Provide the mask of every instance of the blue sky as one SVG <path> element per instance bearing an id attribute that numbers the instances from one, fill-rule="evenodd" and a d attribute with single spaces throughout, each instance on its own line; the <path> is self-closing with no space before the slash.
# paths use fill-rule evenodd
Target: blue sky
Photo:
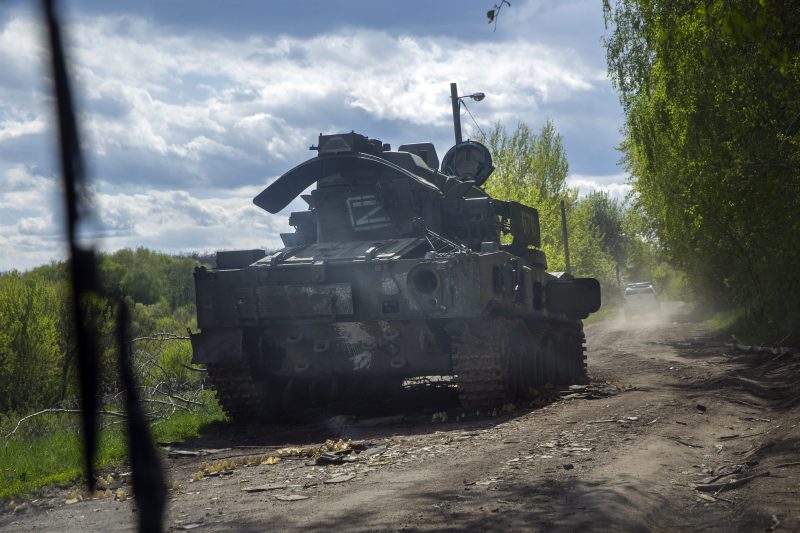
<path id="1" fill-rule="evenodd" d="M 619 144 L 622 112 L 607 76 L 601 39 L 604 32 L 601 0 L 516 1 L 502 11 L 495 31 L 484 16 L 494 1 L 379 2 L 371 1 L 215 2 L 198 0 L 119 2 L 75 0 L 61 3 L 90 176 L 94 184 L 99 216 L 92 227 L 103 250 L 142 246 L 172 252 L 281 246 L 278 233 L 288 230 L 288 211 L 273 216 L 253 206 L 250 200 L 274 178 L 312 155 L 308 150 L 319 134 L 355 130 L 396 146 L 410 142 L 434 142 L 441 157 L 453 143 L 448 84 L 457 81 L 461 93 L 486 92 L 483 102 L 469 102 L 470 109 L 484 131 L 498 121 L 512 130 L 520 120 L 536 128 L 551 118 L 563 137 L 570 165 L 569 183 L 585 192 L 599 187 L 619 196 L 628 190 L 615 147 Z M 5 1 L 0 6 L 0 193 L 0 270 L 25 269 L 63 257 L 61 199 L 52 142 L 51 98 L 37 2 Z M 478 133 L 470 117 L 462 116 L 465 139 Z"/>

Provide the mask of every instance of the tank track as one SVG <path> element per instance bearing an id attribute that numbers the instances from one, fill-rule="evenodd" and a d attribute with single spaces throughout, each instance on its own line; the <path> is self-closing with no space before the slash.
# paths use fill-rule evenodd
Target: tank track
<path id="1" fill-rule="evenodd" d="M 452 337 L 452 360 L 462 406 L 468 410 L 489 410 L 529 396 L 531 389 L 538 389 L 546 384 L 561 385 L 587 382 L 584 332 L 580 322 L 549 322 L 533 321 L 527 324 L 522 319 L 495 317 L 487 321 L 463 324 Z"/>
<path id="2" fill-rule="evenodd" d="M 274 413 L 274 406 L 268 404 L 265 397 L 263 384 L 255 380 L 250 365 L 246 362 L 232 364 L 206 364 L 208 376 L 216 390 L 218 399 L 224 411 L 235 421 L 262 421 L 269 420 Z"/>
<path id="3" fill-rule="evenodd" d="M 557 349 L 557 357 L 554 364 L 555 374 L 548 377 L 551 384 L 559 385 L 583 384 L 588 383 L 585 340 L 582 324 L 558 324 L 555 335 L 561 340 L 556 343 Z"/>
<path id="4" fill-rule="evenodd" d="M 500 345 L 502 336 L 508 326 L 506 318 L 494 319 L 493 327 L 474 323 L 465 325 L 452 340 L 452 355 L 453 369 L 456 374 L 460 401 L 463 408 L 468 410 L 490 408 L 504 404 L 508 396 L 506 381 L 507 354 Z"/>
<path id="5" fill-rule="evenodd" d="M 488 410 L 528 397 L 531 389 L 539 389 L 546 384 L 565 385 L 587 382 L 585 347 L 585 336 L 580 322 L 560 322 L 524 321 L 518 318 L 494 317 L 490 319 L 459 324 L 459 328 L 450 330 L 453 366 L 461 404 L 466 410 Z M 207 364 L 208 377 L 215 388 L 221 406 L 233 420 L 241 422 L 260 422 L 271 421 L 280 413 L 287 414 L 313 402 L 306 391 L 299 391 L 293 382 L 268 384 L 256 377 L 247 361 L 237 363 Z M 343 396 L 354 396 L 356 391 L 350 391 Z"/>

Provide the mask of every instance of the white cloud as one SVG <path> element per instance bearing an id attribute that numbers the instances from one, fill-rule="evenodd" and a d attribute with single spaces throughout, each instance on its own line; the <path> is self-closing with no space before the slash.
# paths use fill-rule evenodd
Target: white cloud
<path id="1" fill-rule="evenodd" d="M 0 224 L 10 224 L 15 225 L 23 219 L 30 219 L 24 226 L 27 230 L 33 228 L 31 220 L 44 220 L 45 216 L 52 220 L 53 215 L 59 216 L 61 212 L 61 183 L 53 178 L 40 175 L 23 166 L 18 165 L 7 169 L 0 174 Z"/>
<path id="2" fill-rule="evenodd" d="M 307 38 L 243 36 L 239 38 L 178 33 L 141 18 L 125 16 L 82 16 L 66 29 L 91 176 L 97 179 L 98 220 L 94 230 L 106 249 L 140 245 L 171 251 L 281 245 L 277 233 L 288 229 L 286 216 L 272 216 L 252 206 L 251 200 L 270 179 L 306 159 L 318 133 L 356 129 L 372 136 L 381 136 L 381 128 L 414 138 L 383 139 L 390 143 L 424 141 L 449 144 L 452 133 L 448 84 L 458 80 L 461 94 L 482 90 L 488 98 L 471 108 L 484 127 L 494 122 L 541 124 L 545 118 L 553 117 L 560 128 L 580 128 L 580 112 L 572 108 L 576 100 L 591 100 L 597 90 L 608 86 L 604 71 L 586 63 L 573 48 L 540 43 L 521 33 L 510 40 L 473 43 L 439 35 L 415 36 L 352 28 Z M 52 137 L 49 98 L 29 87 L 49 91 L 47 85 L 34 83 L 44 72 L 40 28 L 29 17 L 15 16 L 0 26 L 0 64 L 10 75 L 0 78 L 0 139 L 8 149 L 0 150 L 0 234 L 0 245 L 10 252 L 0 262 L 0 270 L 60 256 L 64 248 L 55 238 L 60 232 L 59 180 L 49 177 L 42 144 L 15 149 L 18 142 Z M 622 179 L 606 183 L 603 176 L 573 175 L 571 184 L 585 190 L 600 188 L 623 196 L 627 186 Z M 466 116 L 462 124 L 467 135 L 475 131 Z M 570 112 L 552 116 L 561 107 Z"/>
<path id="3" fill-rule="evenodd" d="M 39 116 L 27 121 L 9 120 L 0 123 L 0 142 L 6 141 L 21 136 L 41 133 L 45 131 L 46 124 L 44 118 Z"/>
<path id="4" fill-rule="evenodd" d="M 55 226 L 53 225 L 51 216 L 47 215 L 32 217 L 27 217 L 20 220 L 17 224 L 17 230 L 20 235 L 52 235 L 55 231 Z"/>
<path id="5" fill-rule="evenodd" d="M 398 120 L 421 126 L 449 126 L 450 117 L 448 82 L 458 79 L 465 90 L 479 89 L 491 96 L 480 104 L 482 121 L 530 119 L 543 104 L 564 101 L 606 82 L 604 73 L 583 64 L 577 52 L 524 40 L 484 42 L 478 46 L 444 37 L 394 36 L 377 31 L 359 30 L 321 35 L 307 40 L 284 36 L 272 40 L 253 36 L 237 41 L 165 34 L 163 29 L 137 17 L 93 17 L 69 28 L 79 90 L 87 97 L 90 111 L 87 123 L 94 151 L 104 156 L 112 149 L 143 149 L 153 157 L 168 156 L 195 160 L 204 156 L 249 154 L 261 162 L 298 153 L 297 147 L 272 144 L 270 153 L 264 153 L 264 138 L 308 138 L 297 134 L 299 129 L 317 131 L 335 106 L 362 110 L 377 120 Z M 9 50 L 12 38 L 22 38 L 26 44 L 14 55 L 35 64 L 39 53 L 29 31 L 33 24 L 20 19 L 12 19 L 3 30 L 0 49 Z M 198 153 L 195 139 L 237 149 Z M 260 139 L 245 135 L 249 121 L 259 121 Z M 43 122 L 39 119 L 14 125 L 30 124 L 30 131 L 42 132 Z M 294 117 L 291 127 L 284 117 Z"/>
<path id="6" fill-rule="evenodd" d="M 19 16 L 12 16 L 0 30 L 0 61 L 23 71 L 29 71 L 30 61 L 37 62 L 46 55 L 37 37 L 43 34 L 42 28 L 29 17 Z"/>
<path id="7" fill-rule="evenodd" d="M 304 40 L 283 36 L 272 40 L 256 37 L 233 41 L 223 38 L 202 40 L 192 36 L 170 36 L 144 20 L 127 17 L 99 17 L 72 28 L 80 87 L 101 110 L 105 103 L 118 114 L 92 114 L 89 124 L 92 142 L 99 155 L 111 154 L 114 150 L 139 149 L 155 157 L 186 158 L 189 172 L 207 177 L 212 184 L 217 178 L 195 163 L 214 157 L 244 159 L 261 166 L 297 155 L 311 140 L 308 135 L 330 122 L 327 116 L 361 110 L 375 120 L 397 120 L 416 125 L 447 127 L 450 122 L 448 83 L 457 78 L 465 89 L 478 88 L 492 96 L 481 104 L 481 118 L 486 124 L 498 120 L 530 118 L 544 104 L 564 101 L 605 81 L 605 75 L 582 64 L 576 53 L 526 41 L 487 43 L 477 46 L 447 38 L 396 36 L 374 31 L 360 30 L 323 35 Z M 332 124 L 333 128 L 349 128 L 350 124 Z M 124 23 L 127 31 L 118 33 L 117 28 Z"/>
<path id="8" fill-rule="evenodd" d="M 255 207 L 248 191 L 235 191 L 223 197 L 207 198 L 198 198 L 185 191 L 162 191 L 151 189 L 136 194 L 120 193 L 97 193 L 97 201 L 100 219 L 95 229 L 95 235 L 102 238 L 101 245 L 108 250 L 146 245 L 155 249 L 171 251 L 217 250 L 221 249 L 266 247 L 271 248 L 281 247 L 278 233 L 289 231 L 288 218 L 281 215 L 271 215 Z M 174 241 L 179 234 L 183 240 Z"/>
<path id="9" fill-rule="evenodd" d="M 623 173 L 621 174 L 591 176 L 576 174 L 570 174 L 567 178 L 567 186 L 578 189 L 581 195 L 585 195 L 597 191 L 601 191 L 606 192 L 610 196 L 622 201 L 633 188 L 628 182 L 628 175 Z"/>
<path id="10" fill-rule="evenodd" d="M 270 214 L 252 205 L 252 198 L 261 191 L 262 185 L 237 188 L 209 198 L 195 196 L 186 191 L 147 189 L 134 193 L 116 191 L 111 184 L 99 182 L 93 195 L 98 218 L 81 233 L 101 249 L 110 251 L 125 247 L 146 246 L 153 249 L 172 252 L 213 251 L 222 249 L 281 248 L 280 232 L 291 231 L 287 216 Z M 0 271 L 18 268 L 26 269 L 55 259 L 63 259 L 65 251 L 59 180 L 38 175 L 22 167 L 13 167 L 0 175 L 0 226 L 0 247 L 8 252 L 0 255 Z"/>

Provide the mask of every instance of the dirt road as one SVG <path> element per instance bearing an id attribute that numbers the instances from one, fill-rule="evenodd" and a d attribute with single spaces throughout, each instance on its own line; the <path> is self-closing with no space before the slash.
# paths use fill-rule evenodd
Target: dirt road
<path id="1" fill-rule="evenodd" d="M 561 392 L 546 405 L 518 406 L 503 413 L 462 418 L 448 389 L 416 391 L 413 407 L 400 410 L 401 397 L 365 413 L 320 413 L 299 425 L 262 430 L 221 427 L 215 434 L 180 446 L 184 455 L 164 459 L 171 479 L 180 486 L 171 490 L 166 526 L 172 530 L 222 531 L 307 530 L 409 530 L 644 531 L 704 530 L 719 531 L 800 530 L 800 430 L 798 424 L 800 357 L 736 352 L 702 325 L 686 320 L 679 307 L 661 319 L 630 324 L 618 317 L 586 327 L 591 386 Z M 0 515 L 0 529 L 7 531 L 118 531 L 136 528 L 132 502 L 103 498 L 66 505 L 64 493 L 28 506 L 24 513 Z M 322 465 L 307 457 L 283 458 L 277 463 L 248 466 L 239 463 L 260 462 L 286 447 L 302 447 L 337 438 L 350 439 L 360 453 L 352 463 Z M 200 476 L 205 461 L 221 472 Z"/>

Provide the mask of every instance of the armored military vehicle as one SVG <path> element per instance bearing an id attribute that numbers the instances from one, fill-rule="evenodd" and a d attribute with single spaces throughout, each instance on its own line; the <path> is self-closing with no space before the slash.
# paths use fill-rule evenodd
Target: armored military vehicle
<path id="1" fill-rule="evenodd" d="M 250 250 L 218 252 L 215 269 L 198 268 L 195 273 L 199 333 L 192 335 L 193 363 L 205 364 L 225 410 L 235 419 L 270 418 L 305 402 L 326 402 L 333 398 L 401 387 L 404 378 L 424 376 L 453 376 L 465 410 L 490 409 L 521 398 L 544 384 L 571 384 L 586 380 L 582 319 L 600 307 L 600 291 L 597 279 L 548 274 L 546 258 L 541 251 L 537 209 L 515 202 L 492 199 L 481 188 L 493 170 L 490 152 L 474 140 L 459 143 L 447 152 L 441 165 L 431 143 L 406 144 L 393 151 L 383 142 L 353 133 L 320 136 L 315 156 L 279 177 L 254 199 L 255 205 L 275 214 L 302 198 L 308 208 L 290 213 L 289 222 L 296 232 L 281 235 L 285 247 L 278 251 Z M 310 195 L 301 193 L 316 184 Z"/>

